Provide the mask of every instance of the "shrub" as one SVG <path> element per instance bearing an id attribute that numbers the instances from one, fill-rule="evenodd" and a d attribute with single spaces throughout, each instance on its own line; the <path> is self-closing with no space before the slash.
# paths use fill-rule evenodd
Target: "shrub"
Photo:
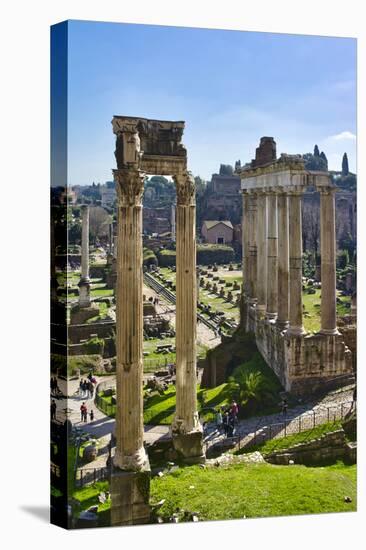
<path id="1" fill-rule="evenodd" d="M 145 248 L 143 250 L 143 265 L 149 266 L 150 264 L 158 266 L 158 260 L 155 254 L 151 249 Z"/>
<path id="2" fill-rule="evenodd" d="M 94 354 L 103 355 L 104 347 L 104 340 L 100 338 L 96 337 L 93 337 L 88 340 L 84 345 L 84 347 L 85 351 L 89 354 Z"/>
<path id="3" fill-rule="evenodd" d="M 234 252 L 233 248 L 227 245 L 201 244 L 197 245 L 197 263 L 205 265 L 210 264 L 220 264 L 229 263 L 234 260 Z"/>
<path id="4" fill-rule="evenodd" d="M 165 249 L 158 252 L 158 258 L 159 264 L 163 267 L 171 266 L 176 265 L 176 252 L 173 250 L 169 250 Z"/>
<path id="5" fill-rule="evenodd" d="M 337 268 L 340 269 L 345 269 L 346 267 L 349 263 L 349 255 L 348 250 L 341 250 L 337 252 Z"/>

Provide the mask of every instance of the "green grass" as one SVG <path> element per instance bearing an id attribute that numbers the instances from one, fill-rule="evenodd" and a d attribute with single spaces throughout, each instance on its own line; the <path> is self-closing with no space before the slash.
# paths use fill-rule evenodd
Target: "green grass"
<path id="1" fill-rule="evenodd" d="M 226 317 L 233 319 L 239 319 L 239 308 L 235 304 L 228 302 L 217 296 L 214 296 L 207 291 L 200 288 L 199 295 L 199 301 L 204 304 L 211 306 L 212 311 L 223 311 Z M 229 288 L 225 290 L 230 290 Z M 235 296 L 235 290 L 234 293 Z"/>
<path id="2" fill-rule="evenodd" d="M 106 288 L 106 285 L 103 283 L 96 283 L 98 284 L 93 284 L 90 293 L 92 297 L 101 297 L 112 296 L 115 294 L 114 293 L 113 289 Z"/>
<path id="3" fill-rule="evenodd" d="M 97 302 L 97 304 L 99 308 L 99 314 L 87 320 L 86 323 L 92 323 L 100 319 L 104 319 L 108 314 L 109 307 L 106 303 L 102 302 Z"/>
<path id="4" fill-rule="evenodd" d="M 250 448 L 237 450 L 234 454 L 238 455 L 252 452 L 256 450 L 260 451 L 264 455 L 277 451 L 293 447 L 295 445 L 307 442 L 337 430 L 342 427 L 341 421 L 334 421 L 336 422 L 325 423 L 308 430 L 303 431 L 299 433 L 276 439 L 269 440 L 255 446 L 251 446 Z"/>
<path id="5" fill-rule="evenodd" d="M 262 375 L 266 383 L 267 392 L 258 400 L 254 408 L 252 403 L 249 408 L 239 407 L 239 416 L 249 416 L 255 414 L 260 410 L 261 414 L 269 414 L 278 411 L 279 393 L 282 389 L 281 385 L 271 369 L 266 365 L 258 351 L 251 358 L 240 367 L 244 367 L 247 374 L 259 371 Z M 163 394 L 155 394 L 149 397 L 146 393 L 147 398 L 144 408 L 144 424 L 161 425 L 171 424 L 175 410 L 176 402 L 176 391 L 175 386 L 171 385 Z M 228 382 L 211 389 L 205 389 L 197 386 L 197 397 L 198 411 L 201 412 L 202 418 L 207 421 L 212 421 L 215 414 L 213 410 L 230 404 L 234 398 L 237 398 L 236 390 Z M 103 403 L 106 407 L 111 406 L 111 416 L 115 416 L 115 406 L 112 405 L 112 396 L 105 397 L 102 391 L 99 395 L 103 399 Z"/>
<path id="6" fill-rule="evenodd" d="M 102 521 L 100 521 L 100 526 L 109 525 L 109 521 L 105 521 L 105 513 L 110 509 L 112 501 L 108 500 L 104 503 L 100 503 L 98 499 L 98 495 L 102 492 L 109 491 L 109 481 L 101 481 L 76 490 L 75 489 L 72 495 L 74 499 L 78 501 L 80 505 L 80 511 L 85 510 L 94 505 L 98 505 L 98 514 Z"/>
<path id="7" fill-rule="evenodd" d="M 321 327 L 321 290 L 317 288 L 315 294 L 308 294 L 305 292 L 303 292 L 303 304 L 305 307 L 304 311 L 305 311 L 309 314 L 303 316 L 304 327 L 307 332 L 318 332 Z M 340 292 L 338 290 L 337 295 L 339 299 L 340 297 L 341 303 L 337 305 L 337 315 L 345 315 L 351 311 L 344 305 L 350 302 L 350 297 L 340 296 Z"/>
<path id="8" fill-rule="evenodd" d="M 320 296 L 321 292 L 318 288 L 314 294 L 308 294 L 303 292 L 303 298 L 304 312 L 307 312 L 308 315 L 303 315 L 303 321 L 305 330 L 309 332 L 316 332 L 320 330 L 320 308 L 321 300 Z"/>
<path id="9" fill-rule="evenodd" d="M 144 406 L 144 424 L 156 424 L 167 425 L 171 424 L 175 410 L 176 402 L 176 391 L 175 387 L 171 385 L 163 394 L 155 394 L 147 398 L 147 402 Z M 232 399 L 232 394 L 227 383 L 215 388 L 207 390 L 198 387 L 197 395 L 198 403 L 198 411 L 204 409 L 203 413 L 206 420 L 211 420 L 213 417 L 213 413 L 205 409 L 221 406 L 229 405 Z M 100 396 L 106 406 L 112 405 L 112 396 L 104 396 L 101 391 Z M 115 413 L 115 407 L 113 407 L 113 417 Z"/>
<path id="10" fill-rule="evenodd" d="M 342 462 L 330 467 L 278 466 L 267 464 L 239 464 L 226 467 L 201 469 L 197 466 L 184 467 L 160 478 L 155 476 L 151 482 L 151 503 L 166 499 L 160 510 L 161 516 L 171 516 L 177 509 L 198 512 L 200 520 L 218 520 L 263 517 L 304 514 L 356 511 L 356 466 L 345 466 Z M 353 498 L 351 503 L 344 502 L 345 495 Z"/>
<path id="11" fill-rule="evenodd" d="M 163 339 L 155 338 L 151 340 L 145 340 L 143 346 L 144 352 L 149 352 L 149 355 L 144 357 L 144 373 L 152 373 L 160 368 L 164 368 L 167 364 L 176 362 L 176 352 L 160 353 L 156 351 L 158 345 L 172 344 L 175 347 L 175 337 L 168 337 Z M 197 358 L 204 358 L 207 352 L 207 348 L 202 345 L 197 345 Z"/>

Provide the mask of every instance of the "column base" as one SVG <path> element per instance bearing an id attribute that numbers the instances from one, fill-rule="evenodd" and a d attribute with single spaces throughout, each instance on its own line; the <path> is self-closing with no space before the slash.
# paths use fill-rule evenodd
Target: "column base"
<path id="1" fill-rule="evenodd" d="M 258 320 L 262 320 L 265 319 L 265 306 L 263 305 L 257 305 L 256 310 L 256 315 Z"/>
<path id="2" fill-rule="evenodd" d="M 185 464 L 196 464 L 205 462 L 205 456 L 203 448 L 203 434 L 202 427 L 198 426 L 196 429 L 189 432 L 177 431 L 172 425 L 172 436 L 173 446 L 179 457 Z"/>
<path id="3" fill-rule="evenodd" d="M 286 336 L 293 336 L 297 337 L 299 336 L 303 336 L 307 333 L 306 332 L 303 326 L 289 326 L 286 332 Z"/>
<path id="4" fill-rule="evenodd" d="M 113 467 L 110 486 L 111 498 L 111 526 L 137 525 L 150 523 L 151 509 L 149 505 L 150 493 L 150 467 L 148 470 L 137 472 L 124 471 Z"/>
<path id="5" fill-rule="evenodd" d="M 338 328 L 329 329 L 321 328 L 319 332 L 318 333 L 319 335 L 330 336 L 335 335 L 339 335 L 340 333 L 338 330 Z"/>
<path id="6" fill-rule="evenodd" d="M 287 330 L 289 326 L 289 321 L 285 321 L 279 320 L 277 317 L 276 324 L 277 327 L 281 332 Z"/>
<path id="7" fill-rule="evenodd" d="M 277 317 L 277 313 L 267 312 L 265 314 L 265 318 L 267 322 L 272 323 L 272 324 L 276 322 Z"/>
<path id="8" fill-rule="evenodd" d="M 115 467 L 121 470 L 126 471 L 141 471 L 150 470 L 149 459 L 143 446 L 142 448 L 132 455 L 123 455 L 116 449 L 115 455 L 113 459 L 113 463 Z"/>
<path id="9" fill-rule="evenodd" d="M 79 285 L 79 299 L 78 303 L 81 308 L 89 307 L 91 305 L 90 292 L 90 285 L 89 281 L 85 280 L 80 280 Z"/>

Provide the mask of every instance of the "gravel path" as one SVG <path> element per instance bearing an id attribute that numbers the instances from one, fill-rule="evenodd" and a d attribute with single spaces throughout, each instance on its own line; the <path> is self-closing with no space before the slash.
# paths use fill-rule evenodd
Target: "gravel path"
<path id="1" fill-rule="evenodd" d="M 286 415 L 280 413 L 241 420 L 238 423 L 234 435 L 240 443 L 240 447 L 249 447 L 254 444 L 270 439 L 279 438 L 313 428 L 318 425 L 343 418 L 352 407 L 353 385 L 334 392 L 330 393 L 316 401 L 304 403 L 288 410 Z M 206 447 L 210 447 L 216 444 L 220 444 L 227 439 L 225 435 L 219 432 L 214 425 L 209 425 L 206 431 L 205 439 Z"/>

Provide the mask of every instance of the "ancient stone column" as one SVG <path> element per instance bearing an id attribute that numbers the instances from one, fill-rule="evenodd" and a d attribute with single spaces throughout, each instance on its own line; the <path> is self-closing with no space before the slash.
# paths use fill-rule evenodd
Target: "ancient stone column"
<path id="1" fill-rule="evenodd" d="M 289 294 L 290 300 L 289 327 L 286 334 L 293 336 L 300 336 L 305 333 L 303 325 L 302 296 L 302 228 L 301 201 L 302 191 L 291 190 L 288 197 L 289 215 Z"/>
<path id="2" fill-rule="evenodd" d="M 175 242 L 176 238 L 176 204 L 172 204 L 171 209 L 171 238 L 172 242 Z"/>
<path id="3" fill-rule="evenodd" d="M 249 196 L 247 192 L 243 191 L 242 196 L 242 253 L 243 275 L 243 292 L 245 296 L 249 296 L 250 291 L 249 278 Z"/>
<path id="4" fill-rule="evenodd" d="M 277 211 L 277 194 L 273 191 L 269 191 L 267 198 L 268 209 L 267 234 L 267 299 L 266 318 L 271 321 L 277 317 L 278 297 L 278 234 Z"/>
<path id="5" fill-rule="evenodd" d="M 325 188 L 320 188 L 320 216 L 321 264 L 321 333 L 329 335 L 338 334 L 336 315 L 336 244 L 335 221 L 335 189 L 330 186 Z"/>
<path id="6" fill-rule="evenodd" d="M 267 196 L 264 190 L 263 192 L 258 192 L 257 199 L 257 238 L 256 236 L 257 244 L 257 313 L 260 318 L 264 317 L 267 303 Z"/>
<path id="7" fill-rule="evenodd" d="M 194 180 L 190 173 L 184 173 L 174 176 L 177 192 L 176 227 L 176 412 L 172 427 L 173 445 L 183 459 L 190 462 L 197 462 L 202 461 L 203 454 L 202 437 L 202 429 L 198 419 L 197 404 L 196 344 L 197 295 L 196 278 L 195 191 Z"/>
<path id="8" fill-rule="evenodd" d="M 142 199 L 144 175 L 139 169 L 114 169 L 118 201 L 118 213 L 117 234 L 118 238 L 117 261 L 116 311 L 117 385 L 116 438 L 116 450 L 113 464 L 122 470 L 137 471 L 146 469 L 147 459 L 143 444 L 144 433 L 143 416 L 143 297 L 142 214 Z"/>
<path id="9" fill-rule="evenodd" d="M 257 302 L 257 195 L 253 192 L 249 193 L 248 210 L 249 236 L 249 263 L 248 267 L 249 285 L 249 300 L 252 305 Z"/>
<path id="10" fill-rule="evenodd" d="M 91 303 L 90 296 L 90 288 L 89 265 L 89 208 L 86 204 L 81 207 L 82 219 L 82 229 L 81 252 L 81 277 L 79 283 L 79 306 L 83 308 L 85 307 L 89 307 Z"/>
<path id="11" fill-rule="evenodd" d="M 113 249 L 113 223 L 112 221 L 109 225 L 109 254 L 112 255 Z"/>
<path id="12" fill-rule="evenodd" d="M 289 323 L 289 231 L 288 208 L 288 198 L 286 193 L 279 193 L 277 198 L 278 218 L 278 314 L 276 323 L 280 330 L 283 330 L 287 328 Z"/>

